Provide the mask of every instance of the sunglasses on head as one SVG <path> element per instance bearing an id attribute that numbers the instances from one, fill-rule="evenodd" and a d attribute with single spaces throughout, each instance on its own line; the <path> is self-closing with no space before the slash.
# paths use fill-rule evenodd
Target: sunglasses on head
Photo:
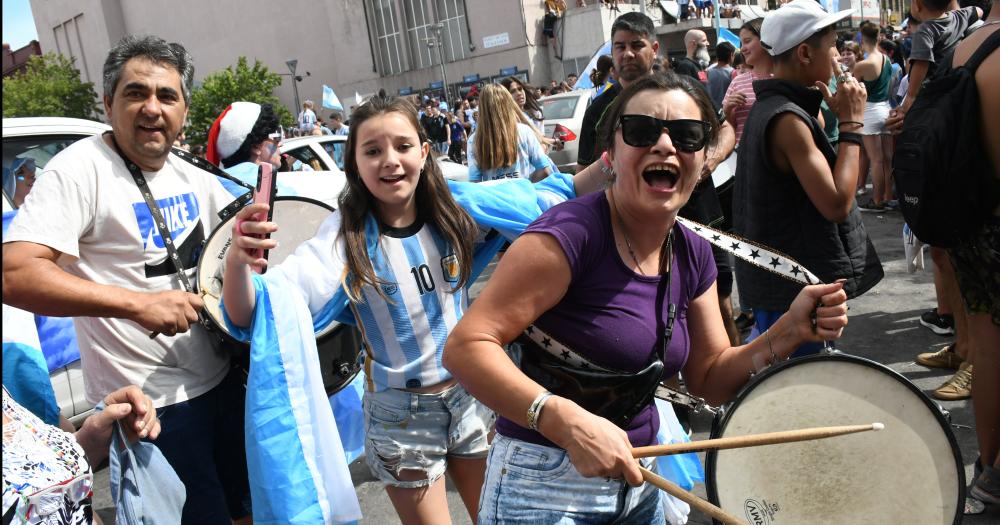
<path id="1" fill-rule="evenodd" d="M 275 142 L 281 142 L 284 136 L 284 132 L 283 127 L 279 126 L 277 130 L 273 132 L 268 135 L 268 139 Z"/>
<path id="2" fill-rule="evenodd" d="M 649 147 L 657 142 L 665 128 L 675 148 L 681 151 L 690 153 L 699 151 L 705 147 L 709 137 L 710 125 L 703 121 L 690 119 L 664 120 L 645 115 L 621 115 L 619 122 L 624 142 L 632 147 Z"/>

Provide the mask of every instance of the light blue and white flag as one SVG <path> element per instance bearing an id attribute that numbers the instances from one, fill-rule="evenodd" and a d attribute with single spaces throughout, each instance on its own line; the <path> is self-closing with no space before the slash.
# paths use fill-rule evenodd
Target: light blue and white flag
<path id="1" fill-rule="evenodd" d="M 255 524 L 338 524 L 354 522 L 361 518 L 361 511 L 347 465 L 347 460 L 330 401 L 327 397 L 321 376 L 312 317 L 303 297 L 295 291 L 294 283 L 283 282 L 282 272 L 268 272 L 266 278 L 255 274 L 253 281 L 256 291 L 246 402 L 245 437 L 248 468 Z M 245 340 L 248 331 L 234 326 L 226 320 L 235 336 Z"/>
<path id="2" fill-rule="evenodd" d="M 339 99 L 333 89 L 327 85 L 323 85 L 322 107 L 329 109 L 333 109 L 343 111 L 344 109 Z"/>
<path id="3" fill-rule="evenodd" d="M 728 42 L 738 49 L 741 47 L 741 41 L 739 37 L 727 28 L 719 28 L 718 39 L 717 44 L 723 41 Z"/>
<path id="4" fill-rule="evenodd" d="M 359 105 L 363 104 L 363 100 L 360 94 L 356 91 L 355 94 L 355 100 L 357 105 Z"/>
<path id="5" fill-rule="evenodd" d="M 590 79 L 590 75 L 596 67 L 597 61 L 601 55 L 610 55 L 612 42 L 609 40 L 596 51 L 587 65 L 584 70 L 579 73 L 577 82 L 574 84 L 573 89 L 589 89 L 595 87 Z"/>
<path id="6" fill-rule="evenodd" d="M 41 346 L 32 313 L 4 304 L 2 308 L 2 381 L 4 386 L 16 401 L 48 424 L 59 425 L 59 409 L 49 375 L 49 371 Z"/>

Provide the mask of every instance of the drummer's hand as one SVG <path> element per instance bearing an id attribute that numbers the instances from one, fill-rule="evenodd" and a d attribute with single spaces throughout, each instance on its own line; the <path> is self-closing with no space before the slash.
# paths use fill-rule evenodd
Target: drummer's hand
<path id="1" fill-rule="evenodd" d="M 262 239 L 250 235 L 255 234 L 265 235 L 274 233 L 278 228 L 274 222 L 262 222 L 254 220 L 256 215 L 266 217 L 269 206 L 264 203 L 254 203 L 244 208 L 237 213 L 232 232 L 232 246 L 239 249 L 228 249 L 227 254 L 227 264 L 233 263 L 249 265 L 260 272 L 267 264 L 267 259 L 255 257 L 251 252 L 257 249 L 270 250 L 277 247 L 277 241 L 273 239 Z"/>
<path id="2" fill-rule="evenodd" d="M 807 286 L 801 290 L 792 303 L 786 315 L 790 317 L 792 324 L 801 340 L 814 342 L 834 340 L 840 338 L 844 327 L 848 324 L 847 307 L 847 296 L 843 288 L 844 280 L 840 280 L 834 283 Z"/>
<path id="3" fill-rule="evenodd" d="M 631 456 L 632 448 L 626 433 L 608 420 L 588 412 L 574 402 L 564 398 L 553 396 L 546 404 L 541 413 L 539 428 L 543 435 L 566 450 L 574 467 L 583 477 L 600 477 L 618 479 L 623 479 L 634 487 L 642 484 L 643 480 L 638 461 Z"/>
<path id="4" fill-rule="evenodd" d="M 136 292 L 132 315 L 129 318 L 144 328 L 155 333 L 160 333 L 170 336 L 189 331 L 191 325 L 198 321 L 198 313 L 204 306 L 203 301 L 199 295 L 179 290 L 170 290 L 150 293 L 142 292 Z"/>

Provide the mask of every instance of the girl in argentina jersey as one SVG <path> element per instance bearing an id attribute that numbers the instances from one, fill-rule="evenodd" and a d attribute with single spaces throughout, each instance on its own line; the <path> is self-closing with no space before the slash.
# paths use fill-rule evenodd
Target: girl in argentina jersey
<path id="1" fill-rule="evenodd" d="M 389 496 L 403 523 L 431 523 L 448 514 L 443 475 L 447 471 L 475 522 L 493 414 L 469 395 L 440 362 L 446 338 L 467 308 L 467 285 L 471 284 L 476 250 L 487 243 L 475 242 L 481 232 L 470 216 L 455 202 L 439 169 L 429 154 L 430 146 L 417 120 L 415 108 L 408 101 L 375 97 L 354 111 L 344 159 L 348 185 L 341 197 L 339 210 L 326 220 L 314 238 L 299 247 L 290 258 L 268 271 L 268 280 L 278 277 L 300 291 L 317 325 L 329 320 L 347 300 L 366 340 L 365 371 L 368 383 L 364 401 L 367 461 L 373 474 L 385 484 Z M 243 235 L 273 233 L 278 226 L 270 222 L 257 222 L 249 218 L 267 209 L 262 203 L 242 210 L 242 232 L 233 231 L 234 248 L 227 253 L 224 305 L 230 324 L 248 328 L 254 318 L 256 294 L 250 268 L 262 269 L 267 263 L 247 250 L 275 248 L 276 242 Z"/>

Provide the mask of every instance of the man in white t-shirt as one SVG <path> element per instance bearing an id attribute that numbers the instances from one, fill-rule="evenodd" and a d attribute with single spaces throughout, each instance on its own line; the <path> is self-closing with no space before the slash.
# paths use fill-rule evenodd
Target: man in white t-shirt
<path id="1" fill-rule="evenodd" d="M 217 213 L 234 199 L 215 177 L 170 154 L 170 147 L 186 120 L 194 72 L 190 55 L 178 44 L 169 44 L 155 36 L 127 36 L 111 49 L 104 65 L 104 104 L 113 132 L 81 140 L 51 158 L 3 238 L 3 302 L 43 315 L 74 317 L 89 403 L 97 403 L 109 393 L 129 384 L 139 385 L 156 406 L 163 430 L 156 443 L 187 488 L 183 522 L 218 523 L 249 519 L 249 491 L 243 441 L 243 389 L 225 353 L 214 347 L 211 335 L 196 321 L 204 303 L 198 295 L 185 291 L 148 205 L 123 157 L 139 168 L 158 207 L 181 265 L 193 283 L 201 244 L 220 222 Z"/>

